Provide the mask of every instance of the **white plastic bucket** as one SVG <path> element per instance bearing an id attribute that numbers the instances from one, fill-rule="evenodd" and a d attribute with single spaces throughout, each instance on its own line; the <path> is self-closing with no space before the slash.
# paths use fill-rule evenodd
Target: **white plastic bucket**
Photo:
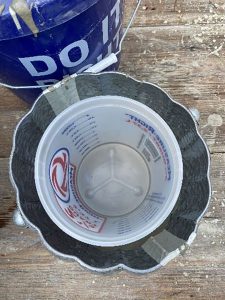
<path id="1" fill-rule="evenodd" d="M 88 244 L 100 246 L 119 246 L 134 242 L 148 235 L 161 225 L 169 215 L 176 204 L 181 188 L 183 176 L 183 166 L 181 152 L 175 136 L 169 127 L 159 115 L 145 105 L 133 100 L 117 96 L 100 96 L 81 101 L 71 106 L 55 118 L 44 133 L 37 150 L 35 161 L 35 180 L 38 194 L 44 208 L 54 223 L 66 233 L 72 237 Z"/>

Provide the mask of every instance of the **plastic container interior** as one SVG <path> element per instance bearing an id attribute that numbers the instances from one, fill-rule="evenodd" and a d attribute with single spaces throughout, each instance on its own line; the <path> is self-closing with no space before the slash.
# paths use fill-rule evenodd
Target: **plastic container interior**
<path id="1" fill-rule="evenodd" d="M 56 117 L 46 130 L 39 144 L 35 160 L 35 181 L 39 197 L 46 211 L 55 224 L 70 236 L 88 244 L 100 246 L 119 246 L 134 242 L 148 235 L 164 222 L 172 210 L 179 196 L 183 177 L 183 166 L 181 152 L 174 134 L 162 118 L 150 108 L 136 101 L 127 98 L 116 96 L 98 96 L 74 104 Z"/>

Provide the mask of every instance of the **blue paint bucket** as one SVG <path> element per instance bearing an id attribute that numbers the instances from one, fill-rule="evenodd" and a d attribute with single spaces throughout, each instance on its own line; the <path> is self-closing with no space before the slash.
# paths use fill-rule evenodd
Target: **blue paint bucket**
<path id="1" fill-rule="evenodd" d="M 2 0 L 0 6 L 0 81 L 15 86 L 20 86 L 47 85 L 55 83 L 64 77 L 76 73 L 81 73 L 110 54 L 117 51 L 122 34 L 123 0 L 41 0 L 37 1 L 33 0 Z M 13 90 L 16 94 L 28 103 L 32 104 L 43 90 L 39 89 L 25 89 Z M 108 70 L 116 70 L 118 67 L 118 63 L 111 66 Z"/>

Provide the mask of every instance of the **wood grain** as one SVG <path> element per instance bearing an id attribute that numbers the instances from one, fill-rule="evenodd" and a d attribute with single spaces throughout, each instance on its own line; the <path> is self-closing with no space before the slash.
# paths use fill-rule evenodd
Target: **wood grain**
<path id="1" fill-rule="evenodd" d="M 27 104 L 22 101 L 16 96 L 15 96 L 11 90 L 4 88 L 0 87 L 0 96 L 1 94 L 0 103 L 0 112 L 2 112 L 14 110 L 24 110 L 27 106 Z"/>
<path id="2" fill-rule="evenodd" d="M 26 113 L 28 106 L 13 95 L 11 91 L 1 88 L 0 93 L 0 227 L 0 299 L 87 299 L 225 299 L 225 190 L 224 186 L 225 178 L 225 36 L 225 9 L 224 0 L 160 0 L 143 0 L 137 19 L 124 44 L 120 71 L 135 77 L 140 80 L 150 81 L 160 85 L 177 101 L 189 107 L 196 107 L 201 111 L 200 130 L 208 145 L 212 156 L 212 164 L 211 173 L 213 196 L 209 209 L 199 227 L 198 236 L 191 248 L 187 252 L 170 263 L 164 268 L 154 273 L 142 276 L 131 274 L 124 271 L 105 275 L 96 274 L 83 269 L 75 262 L 64 261 L 50 254 L 41 243 L 37 233 L 25 228 L 19 228 L 12 224 L 11 217 L 16 204 L 15 199 L 15 193 L 10 183 L 8 175 L 8 165 L 12 142 L 13 131 L 20 118 Z M 126 24 L 134 6 L 136 0 L 126 0 Z"/>
<path id="3" fill-rule="evenodd" d="M 153 27 L 161 25 L 166 27 L 182 25 L 191 26 L 191 25 L 216 24 L 224 22 L 224 16 L 225 8 L 223 0 L 213 0 L 209 1 L 205 0 L 195 0 L 197 1 L 189 0 L 143 0 L 141 8 L 136 18 L 134 25 L 136 27 Z M 126 6 L 125 15 L 127 19 L 131 14 L 137 0 L 125 0 Z"/>

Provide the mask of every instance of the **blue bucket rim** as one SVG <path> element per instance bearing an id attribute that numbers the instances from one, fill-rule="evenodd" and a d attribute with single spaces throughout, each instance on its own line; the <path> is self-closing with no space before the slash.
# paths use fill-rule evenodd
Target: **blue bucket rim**
<path id="1" fill-rule="evenodd" d="M 37 30 L 36 32 L 28 27 L 18 13 L 15 13 L 16 17 L 21 25 L 20 31 L 16 26 L 11 13 L 12 13 L 13 8 L 9 6 L 12 2 L 12 0 L 2 0 L 0 7 L 0 41 L 4 41 L 23 37 L 28 36 L 36 35 L 44 31 L 49 30 L 66 22 L 79 15 L 87 10 L 102 0 L 62 0 L 58 1 L 52 0 L 39 0 L 38 3 L 34 0 L 16 0 L 22 3 L 27 2 L 28 7 L 31 11 L 31 16 L 35 26 L 36 26 Z M 49 18 L 48 13 L 49 11 L 53 12 L 52 14 L 52 18 Z M 111 1 L 108 1 L 108 5 L 111 6 Z M 47 19 L 47 23 L 43 21 Z"/>

